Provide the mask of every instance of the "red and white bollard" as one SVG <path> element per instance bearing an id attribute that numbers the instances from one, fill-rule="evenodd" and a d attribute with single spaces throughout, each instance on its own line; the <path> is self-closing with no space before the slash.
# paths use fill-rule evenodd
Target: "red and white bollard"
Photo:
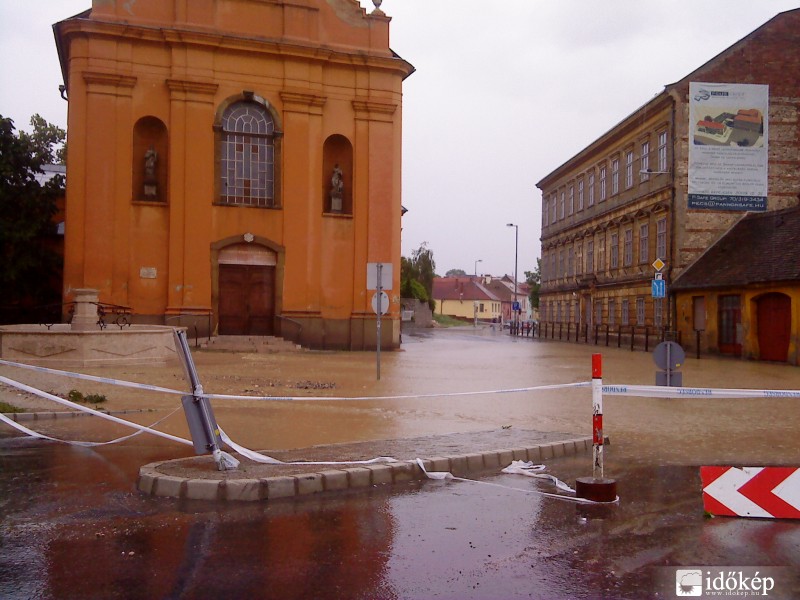
<path id="1" fill-rule="evenodd" d="M 591 478 L 585 477 L 576 479 L 576 496 L 598 502 L 612 502 L 616 500 L 616 480 L 604 478 L 604 445 L 603 422 L 602 389 L 602 354 L 592 354 L 592 391 L 593 413 L 592 421 L 593 439 L 593 474 Z"/>
<path id="2" fill-rule="evenodd" d="M 597 479 L 599 471 L 599 478 L 604 477 L 603 454 L 604 446 L 602 392 L 602 354 L 592 354 L 592 394 L 593 416 L 592 420 L 593 438 L 593 477 Z"/>

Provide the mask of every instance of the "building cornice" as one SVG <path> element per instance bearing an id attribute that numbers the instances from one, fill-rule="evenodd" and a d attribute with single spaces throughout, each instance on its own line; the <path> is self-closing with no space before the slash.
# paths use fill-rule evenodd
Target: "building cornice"
<path id="1" fill-rule="evenodd" d="M 201 29 L 179 28 L 167 29 L 144 25 L 133 25 L 109 21 L 82 18 L 63 21 L 55 26 L 57 38 L 68 45 L 69 37 L 87 34 L 108 39 L 124 39 L 168 45 L 231 51 L 232 52 L 298 59 L 322 63 L 332 63 L 371 70 L 382 70 L 392 72 L 404 78 L 415 70 L 412 65 L 389 51 L 384 53 L 358 48 L 341 48 L 332 46 L 305 44 L 299 41 L 243 36 Z"/>
<path id="2" fill-rule="evenodd" d="M 665 89 L 647 103 L 639 108 L 568 160 L 537 182 L 536 187 L 543 191 L 553 185 L 553 183 L 573 172 L 583 171 L 589 166 L 605 158 L 616 149 L 620 141 L 630 137 L 636 130 L 641 129 L 652 117 L 668 110 L 668 118 L 664 122 L 664 126 L 668 125 L 671 119 L 671 108 L 675 98 Z"/>

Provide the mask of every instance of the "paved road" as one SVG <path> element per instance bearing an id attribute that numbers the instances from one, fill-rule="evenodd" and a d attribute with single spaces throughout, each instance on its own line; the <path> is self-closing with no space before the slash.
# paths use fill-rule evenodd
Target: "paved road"
<path id="1" fill-rule="evenodd" d="M 213 504 L 144 497 L 135 491 L 135 478 L 140 464 L 185 455 L 184 450 L 167 441 L 141 436 L 123 445 L 88 449 L 21 440 L 7 429 L 0 429 L 0 598 L 674 598 L 676 570 L 700 565 L 765 567 L 779 581 L 770 597 L 800 597 L 800 523 L 793 521 L 704 518 L 698 471 L 699 464 L 800 464 L 796 439 L 800 407 L 788 400 L 702 401 L 616 398 L 608 401 L 606 471 L 618 480 L 619 506 L 593 512 L 534 493 L 551 489 L 537 480 L 495 473 L 481 474 L 480 483 L 431 481 L 268 504 Z M 222 405 L 217 417 L 275 433 L 273 447 L 293 447 L 285 428 L 303 417 L 302 440 L 317 443 L 396 436 L 492 429 L 507 423 L 543 430 L 585 434 L 586 397 L 567 393 L 544 398 L 463 400 L 363 404 L 355 407 L 332 403 L 284 408 Z M 429 339 L 406 340 L 405 351 L 388 355 L 382 374 L 381 394 L 409 387 L 417 391 L 506 387 L 542 382 L 581 380 L 592 348 L 551 342 L 512 340 L 485 332 L 436 332 Z M 800 389 L 800 369 L 705 359 L 686 365 L 686 375 L 698 385 Z M 644 354 L 608 351 L 605 380 L 616 383 L 651 383 L 652 366 Z M 38 428 L 69 437 L 110 432 L 81 418 L 38 423 Z M 570 483 L 591 471 L 588 455 L 548 461 L 549 472 Z M 375 390 L 368 356 L 359 356 L 360 364 L 336 390 Z M 323 364 L 341 372 L 342 355 L 313 355 L 312 379 L 336 378 Z M 256 435 L 244 426 L 238 431 L 244 439 Z M 207 378 L 217 383 L 209 363 Z"/>

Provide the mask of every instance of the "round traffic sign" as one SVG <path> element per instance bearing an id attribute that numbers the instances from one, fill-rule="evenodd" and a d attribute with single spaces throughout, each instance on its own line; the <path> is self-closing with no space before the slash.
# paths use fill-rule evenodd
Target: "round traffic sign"
<path id="1" fill-rule="evenodd" d="M 674 370 L 680 368 L 684 362 L 685 358 L 685 353 L 683 349 L 678 343 L 671 341 L 666 341 L 661 343 L 654 349 L 653 356 L 654 362 L 660 369 L 667 370 Z"/>
<path id="2" fill-rule="evenodd" d="M 389 298 L 386 292 L 380 292 L 381 301 L 380 302 L 380 314 L 378 308 L 378 293 L 376 292 L 373 296 L 371 301 L 373 312 L 376 314 L 384 315 L 388 312 L 389 306 Z"/>

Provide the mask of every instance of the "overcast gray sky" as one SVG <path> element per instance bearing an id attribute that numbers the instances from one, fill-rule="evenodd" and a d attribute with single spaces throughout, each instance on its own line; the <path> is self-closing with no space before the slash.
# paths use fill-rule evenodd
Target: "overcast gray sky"
<path id="1" fill-rule="evenodd" d="M 424 241 L 432 248 L 439 275 L 454 267 L 472 273 L 476 265 L 479 273 L 513 274 L 515 250 L 514 229 L 505 226 L 511 222 L 519 225 L 519 277 L 534 267 L 539 251 L 541 197 L 534 184 L 674 81 L 679 80 L 783 10 L 800 7 L 799 0 L 503 0 L 384 0 L 381 8 L 391 19 L 391 47 L 418 69 L 404 84 L 403 145 L 403 205 L 410 210 L 403 219 L 402 253 L 407 256 Z M 26 130 L 30 116 L 35 113 L 65 127 L 67 104 L 59 97 L 60 72 L 50 25 L 91 7 L 91 0 L 2 0 L 0 4 L 0 113 Z M 372 0 L 361 0 L 361 5 L 372 11 Z"/>

